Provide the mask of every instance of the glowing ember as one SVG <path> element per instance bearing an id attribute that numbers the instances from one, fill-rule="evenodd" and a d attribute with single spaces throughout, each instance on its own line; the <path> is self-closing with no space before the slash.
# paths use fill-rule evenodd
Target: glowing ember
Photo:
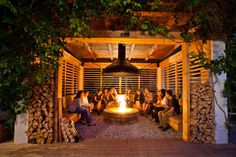
<path id="1" fill-rule="evenodd" d="M 121 113 L 126 112 L 126 106 L 125 95 L 118 95 L 117 98 L 119 105 L 118 112 L 123 112 Z"/>

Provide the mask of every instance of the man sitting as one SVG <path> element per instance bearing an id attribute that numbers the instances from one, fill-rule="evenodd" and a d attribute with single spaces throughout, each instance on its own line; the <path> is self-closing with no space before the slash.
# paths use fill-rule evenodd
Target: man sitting
<path id="1" fill-rule="evenodd" d="M 168 117 L 176 115 L 179 115 L 180 113 L 180 107 L 177 99 L 173 97 L 172 92 L 171 90 L 167 90 L 166 93 L 167 98 L 169 99 L 168 104 L 163 111 L 159 111 L 158 114 L 159 121 L 160 123 L 160 127 L 159 127 L 162 131 L 166 131 L 168 128 Z"/>

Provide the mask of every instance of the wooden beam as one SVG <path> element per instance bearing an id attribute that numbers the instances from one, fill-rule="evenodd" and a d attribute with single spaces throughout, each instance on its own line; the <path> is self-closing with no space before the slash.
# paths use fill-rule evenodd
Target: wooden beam
<path id="1" fill-rule="evenodd" d="M 146 59 L 138 59 L 140 58 L 134 59 L 134 58 L 129 62 L 134 63 L 158 63 L 161 61 L 158 59 L 150 59 L 146 61 L 144 60 Z M 106 62 L 111 63 L 111 60 L 107 58 L 97 58 L 96 61 L 93 62 Z M 91 59 L 81 59 L 81 62 L 91 62 Z"/>
<path id="2" fill-rule="evenodd" d="M 111 44 L 108 44 L 109 52 L 111 60 L 112 62 L 113 58 L 113 49 Z"/>
<path id="3" fill-rule="evenodd" d="M 154 44 L 151 49 L 151 51 L 147 53 L 147 58 L 146 56 L 145 60 L 146 62 L 153 53 L 154 53 L 157 48 L 158 45 L 156 44 Z"/>
<path id="4" fill-rule="evenodd" d="M 179 44 L 183 43 L 183 40 L 178 39 L 174 40 L 169 39 L 165 38 L 131 38 L 75 38 L 71 37 L 73 38 L 65 38 L 64 42 L 65 41 L 67 43 L 74 43 L 78 42 L 87 43 L 107 44 L 109 43 L 112 44 L 120 44 L 118 43 L 125 44 L 152 44 L 169 45 Z"/>
<path id="5" fill-rule="evenodd" d="M 96 60 L 96 55 L 91 49 L 91 48 L 87 42 L 85 42 L 85 45 L 87 49 L 92 55 L 94 60 Z"/>
<path id="6" fill-rule="evenodd" d="M 183 104 L 183 126 L 182 130 L 183 130 L 182 136 L 185 141 L 189 141 L 190 139 L 190 84 L 189 61 L 189 46 L 186 44 L 182 44 L 182 52 L 183 70 L 183 92 L 182 96 Z"/>
<path id="7" fill-rule="evenodd" d="M 193 15 L 192 13 L 185 13 L 169 12 L 157 12 L 145 11 L 142 11 L 138 12 L 133 12 L 133 14 L 138 16 L 145 17 L 156 17 L 171 16 L 178 16 L 185 17 L 189 17 Z"/>
<path id="8" fill-rule="evenodd" d="M 136 44 L 132 44 L 129 55 L 128 60 L 130 61 L 131 60 L 131 56 L 133 52 L 135 45 Z"/>

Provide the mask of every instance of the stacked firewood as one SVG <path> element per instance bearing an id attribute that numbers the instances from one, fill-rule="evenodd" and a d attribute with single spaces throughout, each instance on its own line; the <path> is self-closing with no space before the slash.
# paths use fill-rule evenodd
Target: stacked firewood
<path id="1" fill-rule="evenodd" d="M 61 119 L 61 129 L 63 138 L 65 142 L 78 142 L 80 139 L 81 138 L 78 132 L 75 127 L 74 123 L 70 121 L 66 118 L 65 117 Z"/>
<path id="2" fill-rule="evenodd" d="M 191 85 L 190 100 L 191 107 L 190 108 L 190 126 L 191 138 L 191 142 L 196 143 L 214 143 L 214 135 L 215 125 L 213 107 L 213 91 L 211 86 L 207 83 L 203 84 L 199 83 L 196 83 Z"/>
<path id="3" fill-rule="evenodd" d="M 43 144 L 46 143 L 52 143 L 53 141 L 54 118 L 54 107 L 53 103 L 54 91 L 54 83 L 53 79 L 48 81 L 45 84 L 41 85 L 35 85 L 34 88 L 30 101 L 30 104 L 28 110 L 28 117 L 29 125 L 28 129 L 26 133 L 28 137 L 28 142 L 31 143 Z"/>

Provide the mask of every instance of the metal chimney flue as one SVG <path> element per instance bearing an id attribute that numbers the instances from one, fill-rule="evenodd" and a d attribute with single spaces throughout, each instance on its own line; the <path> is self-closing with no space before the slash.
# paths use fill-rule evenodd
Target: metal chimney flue
<path id="1" fill-rule="evenodd" d="M 118 44 L 118 59 L 116 60 L 111 64 L 102 70 L 104 75 L 119 76 L 125 76 L 140 75 L 140 73 L 139 69 L 126 60 L 126 49 L 125 45 L 121 44 Z"/>

